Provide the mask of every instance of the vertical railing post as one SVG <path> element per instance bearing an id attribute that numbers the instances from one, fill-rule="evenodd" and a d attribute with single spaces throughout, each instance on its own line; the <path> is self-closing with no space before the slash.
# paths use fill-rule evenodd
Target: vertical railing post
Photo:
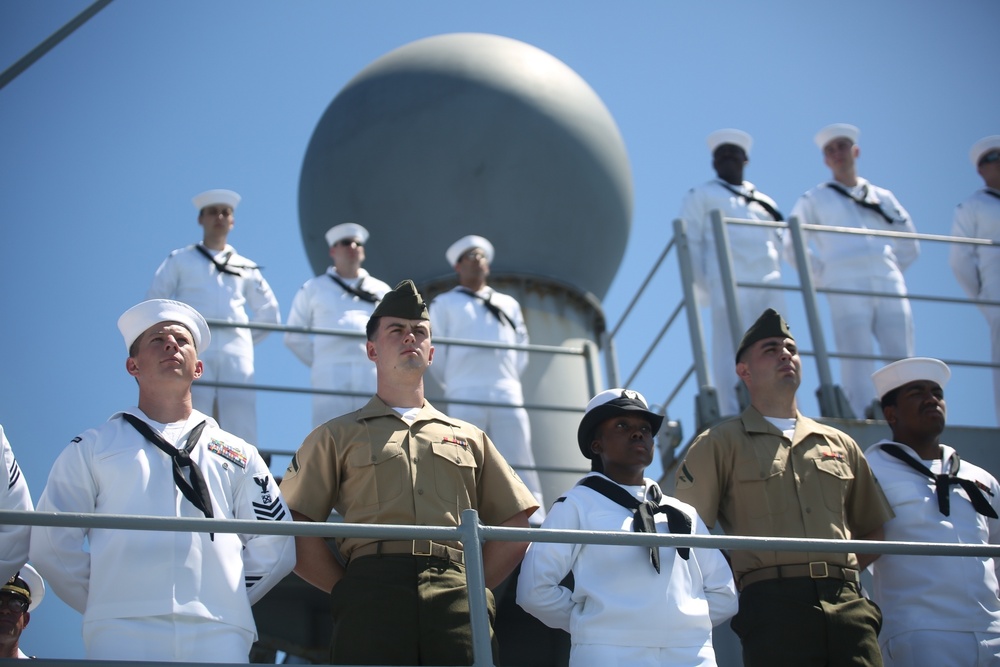
<path id="1" fill-rule="evenodd" d="M 604 355 L 609 387 L 615 387 L 619 386 L 619 371 L 615 344 L 614 339 L 607 331 L 602 334 L 604 342 L 605 353 Z M 596 390 L 592 388 L 592 392 L 588 395 L 592 396 L 596 394 Z M 587 363 L 590 364 L 589 358 Z"/>
<path id="2" fill-rule="evenodd" d="M 493 667 L 492 648 L 487 603 L 485 577 L 483 562 L 483 544 L 480 532 L 478 513 L 475 509 L 463 510 L 459 530 L 463 545 L 469 601 L 474 658 L 473 667 Z"/>
<path id="3" fill-rule="evenodd" d="M 695 401 L 696 432 L 700 432 L 719 419 L 719 408 L 718 397 L 708 377 L 703 329 L 698 305 L 694 292 L 694 278 L 689 241 L 684 220 L 675 218 L 673 225 L 677 244 L 679 268 L 694 362 L 696 379 L 699 389 Z"/>
<path id="4" fill-rule="evenodd" d="M 598 387 L 598 383 L 600 378 L 600 371 L 598 357 L 599 353 L 595 344 L 591 341 L 583 339 L 582 343 L 583 357 L 587 372 L 588 396 L 593 396 L 603 389 Z M 612 387 L 618 386 L 617 367 L 613 376 L 609 367 L 609 386 Z"/>
<path id="5" fill-rule="evenodd" d="M 736 281 L 733 270 L 732 254 L 729 241 L 728 230 L 720 210 L 714 209 L 710 213 L 720 275 L 720 281 L 725 303 L 729 328 L 729 333 L 733 342 L 733 349 L 737 348 L 742 337 L 743 332 L 741 316 L 738 303 Z"/>
<path id="6" fill-rule="evenodd" d="M 728 234 L 728 227 L 720 210 L 714 209 L 710 214 L 720 275 L 720 279 L 726 310 L 729 333 L 733 343 L 733 351 L 737 350 L 744 331 L 742 315 L 737 296 L 737 283 L 733 268 L 732 252 Z M 741 410 L 749 404 L 749 395 L 743 382 L 735 380 L 734 372 L 734 383 Z M 729 363 L 729 360 L 713 359 L 713 364 Z"/>
<path id="7" fill-rule="evenodd" d="M 802 294 L 804 306 L 806 312 L 820 383 L 817 395 L 821 414 L 826 417 L 841 418 L 849 418 L 854 416 L 840 388 L 833 383 L 829 358 L 817 306 L 816 297 L 806 245 L 800 222 L 797 217 L 791 216 L 788 221 Z"/>

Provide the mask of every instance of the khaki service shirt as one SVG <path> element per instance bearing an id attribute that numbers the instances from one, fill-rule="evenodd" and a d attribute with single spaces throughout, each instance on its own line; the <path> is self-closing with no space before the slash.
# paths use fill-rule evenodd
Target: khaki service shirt
<path id="1" fill-rule="evenodd" d="M 524 511 L 533 512 L 539 504 L 484 432 L 469 423 L 446 416 L 426 401 L 411 426 L 376 395 L 361 409 L 326 422 L 309 434 L 294 456 L 280 486 L 288 506 L 315 521 L 327 521 L 333 508 L 349 523 L 413 525 L 458 526 L 464 509 L 477 509 L 484 524 L 497 525 Z M 339 550 L 348 560 L 354 549 L 379 540 L 352 537 L 337 539 Z M 456 548 L 462 548 L 459 542 L 443 542 Z"/>
<path id="2" fill-rule="evenodd" d="M 713 528 L 717 520 L 728 535 L 837 539 L 856 539 L 880 527 L 894 515 L 859 446 L 847 434 L 797 413 L 794 439 L 790 442 L 751 405 L 738 417 L 731 418 L 705 431 L 694 441 L 677 473 L 675 497 L 695 506 L 705 523 Z M 745 573 L 764 567 L 820 561 L 857 568 L 856 554 L 776 551 L 732 551 L 732 564 L 737 580 Z"/>

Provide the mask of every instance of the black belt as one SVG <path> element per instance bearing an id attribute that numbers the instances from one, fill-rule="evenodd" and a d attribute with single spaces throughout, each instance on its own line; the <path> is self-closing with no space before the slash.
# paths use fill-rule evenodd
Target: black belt
<path id="1" fill-rule="evenodd" d="M 834 579 L 841 580 L 857 584 L 860 584 L 860 573 L 858 569 L 844 567 L 821 561 L 804 564 L 782 565 L 762 568 L 748 572 L 739 579 L 739 586 L 741 590 L 754 583 L 767 580 L 793 578 Z"/>
<path id="2" fill-rule="evenodd" d="M 370 543 L 354 549 L 350 555 L 350 560 L 365 556 L 380 555 L 398 555 L 403 554 L 438 558 L 460 564 L 464 564 L 464 551 L 428 540 L 413 540 L 411 541 L 382 541 Z"/>

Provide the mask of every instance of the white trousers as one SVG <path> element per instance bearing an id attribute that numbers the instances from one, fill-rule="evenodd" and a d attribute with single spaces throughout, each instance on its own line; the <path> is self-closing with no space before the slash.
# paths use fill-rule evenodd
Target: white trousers
<path id="1" fill-rule="evenodd" d="M 915 630 L 897 635 L 886 641 L 882 648 L 884 667 L 1000 667 L 1000 633 L 991 633 Z"/>
<path id="2" fill-rule="evenodd" d="M 488 435 L 504 458 L 516 471 L 529 490 L 539 503 L 540 507 L 530 518 L 531 525 L 540 525 L 546 514 L 539 473 L 532 469 L 536 465 L 531 444 L 530 424 L 526 410 L 522 408 L 505 408 L 455 404 L 449 406 L 447 415 L 466 421 L 480 428 Z M 510 399 L 500 397 L 491 389 L 474 389 L 462 391 L 461 399 L 466 400 L 480 400 L 500 403 Z"/>
<path id="3" fill-rule="evenodd" d="M 317 359 L 312 366 L 311 375 L 312 387 L 319 389 L 331 389 L 364 392 L 365 396 L 314 395 L 312 402 L 313 428 L 334 418 L 361 408 L 367 403 L 377 388 L 375 364 L 365 358 L 358 362 L 346 362 L 328 361 Z"/>
<path id="4" fill-rule="evenodd" d="M 251 390 L 211 387 L 199 384 L 202 380 L 248 384 L 252 384 L 254 377 L 253 348 L 249 346 L 249 353 L 232 354 L 222 350 L 213 354 L 215 332 L 213 332 L 213 344 L 201 358 L 204 366 L 204 372 L 201 379 L 192 384 L 192 400 L 194 408 L 216 419 L 220 427 L 256 446 L 258 441 L 255 391 Z"/>
<path id="5" fill-rule="evenodd" d="M 993 364 L 1000 365 L 1000 308 L 994 307 L 982 309 L 989 325 L 991 346 L 991 360 Z M 995 408 L 995 418 L 1000 426 L 1000 368 L 995 368 L 992 373 L 993 379 L 994 398 Z M 995 298 L 990 298 L 990 300 L 995 300 Z"/>
<path id="6" fill-rule="evenodd" d="M 878 363 L 879 368 L 892 361 L 914 356 L 914 328 L 910 304 L 907 298 L 885 298 L 865 296 L 850 296 L 827 294 L 837 352 L 868 355 L 874 355 L 874 341 L 878 342 L 881 356 L 888 357 L 888 361 Z M 868 360 L 840 359 L 841 385 L 856 418 L 864 418 L 865 410 L 875 399 L 875 389 L 870 376 L 876 367 L 876 362 Z M 905 297 L 906 290 L 902 275 L 897 272 L 879 277 L 860 275 L 853 268 L 840 271 L 828 266 L 824 270 L 824 278 L 834 274 L 837 278 L 828 286 L 841 289 L 898 294 Z"/>
<path id="7" fill-rule="evenodd" d="M 248 663 L 254 635 L 246 629 L 204 618 L 179 615 L 166 615 L 150 617 L 105 619 L 85 622 L 83 626 L 83 638 L 87 660 L 112 660 Z"/>
<path id="8" fill-rule="evenodd" d="M 572 644 L 569 662 L 569 667 L 607 667 L 618 666 L 639 667 L 713 667 L 717 665 L 713 646 L 710 642 L 704 646 L 659 648 L 594 644 Z"/>

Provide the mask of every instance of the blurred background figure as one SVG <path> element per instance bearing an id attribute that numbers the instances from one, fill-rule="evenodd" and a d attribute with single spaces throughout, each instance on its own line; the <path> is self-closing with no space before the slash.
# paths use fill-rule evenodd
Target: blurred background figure
<path id="1" fill-rule="evenodd" d="M 903 273 L 917 258 L 920 244 L 914 239 L 817 232 L 806 234 L 812 273 L 817 287 L 895 294 L 899 297 L 885 297 L 827 294 L 836 345 L 840 353 L 874 355 L 873 339 L 878 342 L 881 355 L 894 360 L 914 355 L 914 325 Z M 832 180 L 814 187 L 799 198 L 791 212 L 801 223 L 806 224 L 912 233 L 916 231 L 908 213 L 889 190 L 876 186 L 857 175 L 856 161 L 860 155 L 858 143 L 860 130 L 853 125 L 838 123 L 824 128 L 813 138 L 833 176 Z M 871 417 L 874 398 L 870 378 L 875 363 L 864 359 L 840 359 L 841 383 L 855 418 Z M 795 265 L 790 236 L 785 240 L 788 262 Z"/>
<path id="2" fill-rule="evenodd" d="M 365 246 L 369 237 L 369 231 L 357 223 L 344 223 L 332 227 L 325 235 L 332 263 L 325 273 L 306 281 L 295 296 L 287 322 L 290 327 L 347 330 L 363 333 L 373 311 L 390 286 L 372 276 L 361 266 L 366 259 Z M 363 396 L 342 396 L 318 394 L 313 396 L 312 427 L 364 406 L 376 389 L 376 367 L 368 360 L 365 350 L 366 338 L 308 334 L 289 331 L 284 334 L 284 343 L 302 362 L 311 367 L 312 388 L 363 392 Z"/>
<path id="3" fill-rule="evenodd" d="M 520 350 L 485 348 L 438 344 L 431 372 L 443 387 L 446 400 L 457 399 L 508 404 L 514 407 L 483 406 L 449 403 L 449 415 L 472 423 L 485 431 L 534 495 L 540 506 L 531 518 L 532 525 L 540 525 L 545 515 L 545 507 L 531 443 L 531 431 L 527 412 L 523 407 L 521 376 L 528 364 L 528 353 Z M 498 292 L 486 284 L 494 254 L 494 246 L 484 237 L 469 234 L 448 247 L 445 258 L 457 273 L 459 284 L 451 290 L 435 297 L 429 306 L 433 336 L 519 345 L 529 344 L 528 333 L 519 303 L 513 297 Z"/>
<path id="4" fill-rule="evenodd" d="M 28 486 L 15 457 L 2 425 L 0 425 L 0 445 L 2 445 L 2 471 L 0 471 L 0 509 L 28 511 L 34 510 Z M 26 525 L 0 525 L 0 580 L 7 580 L 27 561 L 31 527 Z"/>
<path id="5" fill-rule="evenodd" d="M 984 188 L 975 193 L 956 208 L 951 235 L 991 240 L 994 244 L 1000 244 L 1000 135 L 990 135 L 976 142 L 970 150 L 970 159 L 984 183 Z M 1000 301 L 1000 248 L 953 244 L 950 253 L 950 263 L 955 276 L 964 290 L 971 298 L 992 301 Z M 1000 307 L 982 306 L 981 310 L 989 323 L 992 358 L 992 364 L 1000 364 Z M 994 368 L 993 373 L 994 397 L 996 418 L 1000 425 L 1000 368 Z"/>
<path id="6" fill-rule="evenodd" d="M 173 251 L 157 270 L 146 299 L 173 299 L 189 304 L 207 318 L 239 323 L 280 324 L 278 301 L 256 263 L 238 254 L 226 241 L 234 225 L 234 212 L 241 200 L 240 195 L 230 190 L 217 189 L 204 192 L 194 197 L 193 202 L 198 212 L 198 224 L 203 227 L 203 242 Z M 254 376 L 254 346 L 268 335 L 268 331 L 221 327 L 213 331 L 215 346 L 203 356 L 204 370 L 202 380 L 246 384 L 252 383 Z M 192 389 L 194 408 L 216 419 L 221 427 L 251 443 L 257 444 L 256 396 L 253 390 L 211 387 L 196 383 Z"/>
<path id="7" fill-rule="evenodd" d="M 709 134 L 707 141 L 717 178 L 693 188 L 684 196 L 679 215 L 685 222 L 690 241 L 696 293 L 702 299 L 707 299 L 711 310 L 712 346 L 711 365 L 721 416 L 735 415 L 740 411 L 736 388 L 740 381 L 733 370 L 735 347 L 721 283 L 715 239 L 710 216 L 712 210 L 719 210 L 723 217 L 767 221 L 784 221 L 773 199 L 755 189 L 753 184 L 743 179 L 753 141 L 750 135 L 738 129 L 722 129 Z M 727 228 L 735 282 L 774 283 L 780 282 L 781 229 L 731 225 Z M 737 291 L 740 319 L 736 329 L 745 331 L 762 310 L 771 308 L 784 313 L 785 300 L 782 291 L 740 287 Z"/>

